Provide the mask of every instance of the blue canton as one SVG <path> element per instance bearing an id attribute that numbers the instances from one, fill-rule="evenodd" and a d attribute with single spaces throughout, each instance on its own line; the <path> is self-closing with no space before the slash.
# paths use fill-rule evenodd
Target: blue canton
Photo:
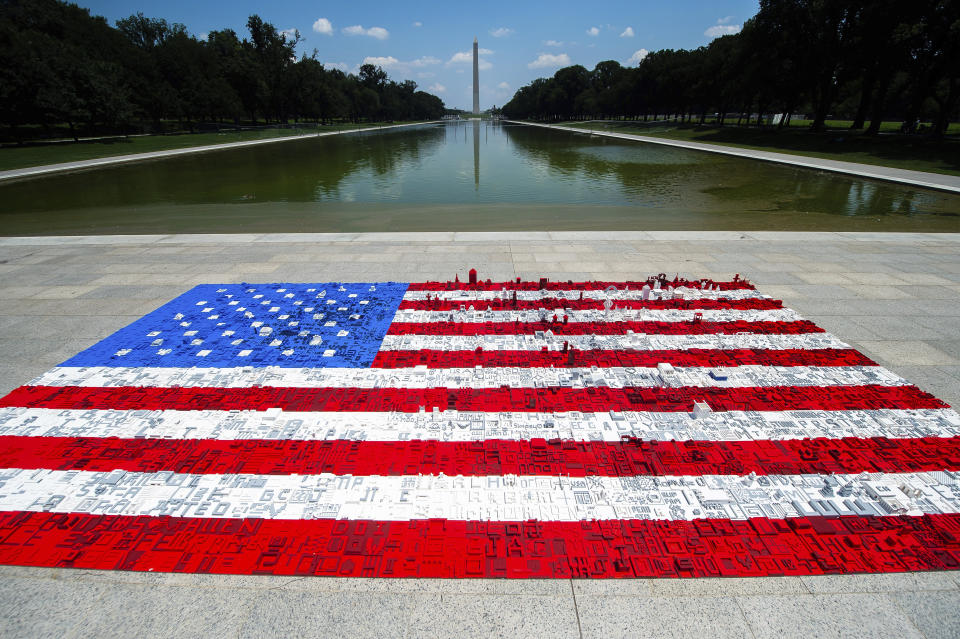
<path id="1" fill-rule="evenodd" d="M 255 284 L 199 285 L 63 363 L 62 366 L 110 366 L 199 367 L 276 366 L 288 368 L 311 367 L 370 367 L 408 286 L 404 283 L 347 283 L 329 282 L 301 284 Z"/>

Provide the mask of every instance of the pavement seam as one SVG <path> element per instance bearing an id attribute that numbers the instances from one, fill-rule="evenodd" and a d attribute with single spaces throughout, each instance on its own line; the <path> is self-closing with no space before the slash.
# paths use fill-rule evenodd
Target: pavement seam
<path id="1" fill-rule="evenodd" d="M 284 590 L 288 585 L 307 579 L 307 577 L 298 577 L 300 578 L 295 578 L 273 587 L 267 589 L 268 591 L 277 590 Z"/>
<path id="2" fill-rule="evenodd" d="M 571 592 L 572 597 L 574 606 L 575 616 L 577 621 L 578 633 L 580 639 L 583 639 L 583 634 L 582 627 L 579 615 L 578 605 L 574 585 L 572 577 L 569 581 L 570 582 Z"/>
<path id="3" fill-rule="evenodd" d="M 900 604 L 895 598 L 890 596 L 892 593 L 881 593 L 881 596 L 891 603 L 897 611 L 898 610 L 905 617 L 910 627 L 913 627 L 922 638 L 927 636 L 914 622 L 911 616 Z"/>
<path id="4" fill-rule="evenodd" d="M 757 639 L 757 636 L 750 621 L 747 616 L 743 608 L 740 600 L 743 595 L 738 595 L 733 597 L 738 609 L 745 624 L 750 633 L 751 637 Z"/>

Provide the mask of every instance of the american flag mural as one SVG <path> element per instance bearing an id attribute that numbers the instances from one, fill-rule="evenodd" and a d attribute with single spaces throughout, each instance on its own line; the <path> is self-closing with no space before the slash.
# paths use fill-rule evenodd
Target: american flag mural
<path id="1" fill-rule="evenodd" d="M 201 285 L 0 399 L 0 564 L 218 573 L 423 577 L 549 577 L 746 576 L 954 569 L 960 558 L 960 417 L 947 406 L 737 278 L 727 282 L 658 277 L 636 282 L 477 282 L 472 272 L 469 282 L 258 284 Z"/>

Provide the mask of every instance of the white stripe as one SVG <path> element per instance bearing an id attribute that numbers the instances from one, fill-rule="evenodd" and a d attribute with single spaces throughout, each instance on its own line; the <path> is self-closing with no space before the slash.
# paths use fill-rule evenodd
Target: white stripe
<path id="1" fill-rule="evenodd" d="M 687 334 L 673 335 L 655 334 L 597 335 L 551 335 L 546 332 L 538 332 L 532 335 L 498 334 L 469 336 L 461 335 L 386 335 L 381 345 L 381 350 L 436 350 L 453 351 L 482 349 L 487 350 L 541 350 L 544 346 L 551 350 L 561 350 L 564 343 L 577 350 L 680 350 L 699 349 L 716 350 L 745 349 L 780 350 L 791 349 L 846 349 L 850 346 L 828 333 L 775 334 L 742 333 L 738 334 Z"/>
<path id="2" fill-rule="evenodd" d="M 711 441 L 796 440 L 808 438 L 887 438 L 960 437 L 960 416 L 952 409 L 816 411 L 726 411 L 696 417 L 684 412 L 568 412 L 562 413 L 508 412 L 492 413 L 455 411 L 410 413 L 386 412 L 307 412 L 285 413 L 276 408 L 266 411 L 137 411 L 25 408 L 0 408 L 0 436 L 175 439 L 262 440 L 460 441 L 557 439 L 579 441 L 619 441 L 625 437 L 656 441 Z"/>
<path id="3" fill-rule="evenodd" d="M 270 475 L 197 475 L 172 473 L 106 472 L 7 469 L 0 472 L 0 511 L 63 512 L 136 516 L 256 517 L 286 519 L 336 518 L 404 521 L 414 519 L 574 521 L 616 519 L 690 520 L 704 518 L 791 517 L 820 514 L 915 515 L 960 512 L 960 483 L 948 472 L 822 476 L 818 475 L 601 477 L 494 476 L 454 477 L 420 475 L 404 476 Z M 838 489 L 849 484 L 850 495 L 840 496 Z"/>
<path id="4" fill-rule="evenodd" d="M 559 323 L 566 315 L 569 322 L 615 322 L 638 321 L 661 322 L 691 322 L 696 314 L 702 314 L 702 322 L 722 322 L 745 321 L 751 322 L 772 321 L 792 322 L 804 319 L 791 309 L 761 310 L 713 310 L 645 309 L 579 310 L 565 311 L 561 308 L 538 310 L 489 310 L 479 308 L 475 310 L 453 311 L 397 310 L 392 322 L 415 323 L 446 322 L 520 322 L 527 323 L 545 321 L 550 322 L 556 314 Z"/>
<path id="5" fill-rule="evenodd" d="M 619 289 L 609 294 L 604 290 L 573 290 L 569 291 L 549 290 L 523 291 L 504 290 L 494 291 L 451 290 L 437 291 L 407 291 L 402 298 L 406 301 L 414 301 L 430 299 L 437 299 L 449 301 L 468 301 L 502 299 L 512 299 L 515 291 L 517 300 L 564 299 L 575 300 L 582 299 L 603 300 L 608 299 L 643 300 L 642 289 Z M 755 290 L 743 289 L 724 291 L 706 291 L 681 287 L 676 289 L 671 293 L 667 290 L 652 290 L 650 296 L 656 299 L 688 299 L 692 300 L 739 299 L 771 298 Z"/>
<path id="6" fill-rule="evenodd" d="M 326 388 L 499 388 L 505 386 L 515 388 L 566 387 L 678 387 L 687 386 L 710 387 L 907 385 L 908 381 L 879 366 L 820 367 L 812 366 L 770 366 L 746 365 L 735 367 L 672 367 L 661 374 L 656 367 L 530 368 L 429 368 L 425 367 L 380 369 L 356 368 L 212 368 L 56 367 L 32 381 L 31 385 L 97 387 L 191 387 L 236 388 L 263 387 Z"/>

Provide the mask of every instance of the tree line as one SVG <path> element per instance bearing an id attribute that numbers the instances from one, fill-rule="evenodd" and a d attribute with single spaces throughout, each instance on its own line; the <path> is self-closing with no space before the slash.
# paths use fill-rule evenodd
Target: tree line
<path id="1" fill-rule="evenodd" d="M 295 46 L 302 40 L 297 32 L 290 36 L 253 14 L 247 21 L 248 37 L 242 37 L 230 29 L 211 31 L 203 41 L 187 33 L 186 26 L 138 14 L 118 21 L 112 28 L 103 17 L 91 16 L 89 10 L 58 0 L 0 0 L 0 121 L 15 138 L 23 127 L 44 128 L 66 123 L 75 137 L 79 131 L 162 130 L 165 122 L 173 121 L 192 130 L 200 122 L 253 122 L 278 123 L 340 119 L 381 121 L 437 119 L 445 112 L 441 98 L 418 90 L 415 81 L 394 82 L 379 66 L 362 65 L 356 75 L 326 67 L 317 60 L 317 52 L 296 59 Z"/>
<path id="2" fill-rule="evenodd" d="M 522 119 L 635 118 L 666 117 L 702 123 L 714 113 L 722 126 L 728 112 L 761 125 L 766 114 L 782 114 L 779 125 L 788 125 L 792 114 L 809 114 L 813 130 L 823 130 L 828 117 L 853 120 L 852 127 L 876 135 L 884 119 L 902 120 L 906 131 L 914 130 L 918 120 L 931 121 L 933 135 L 943 135 L 949 122 L 957 119 L 960 95 L 960 3 L 956 0 L 872 0 L 864 3 L 847 0 L 760 0 L 759 13 L 744 24 L 741 33 L 719 37 L 706 46 L 691 50 L 658 50 L 647 55 L 636 67 L 623 67 L 616 61 L 600 62 L 591 72 L 579 65 L 559 69 L 552 78 L 540 78 L 521 88 L 503 108 L 506 117 Z"/>

